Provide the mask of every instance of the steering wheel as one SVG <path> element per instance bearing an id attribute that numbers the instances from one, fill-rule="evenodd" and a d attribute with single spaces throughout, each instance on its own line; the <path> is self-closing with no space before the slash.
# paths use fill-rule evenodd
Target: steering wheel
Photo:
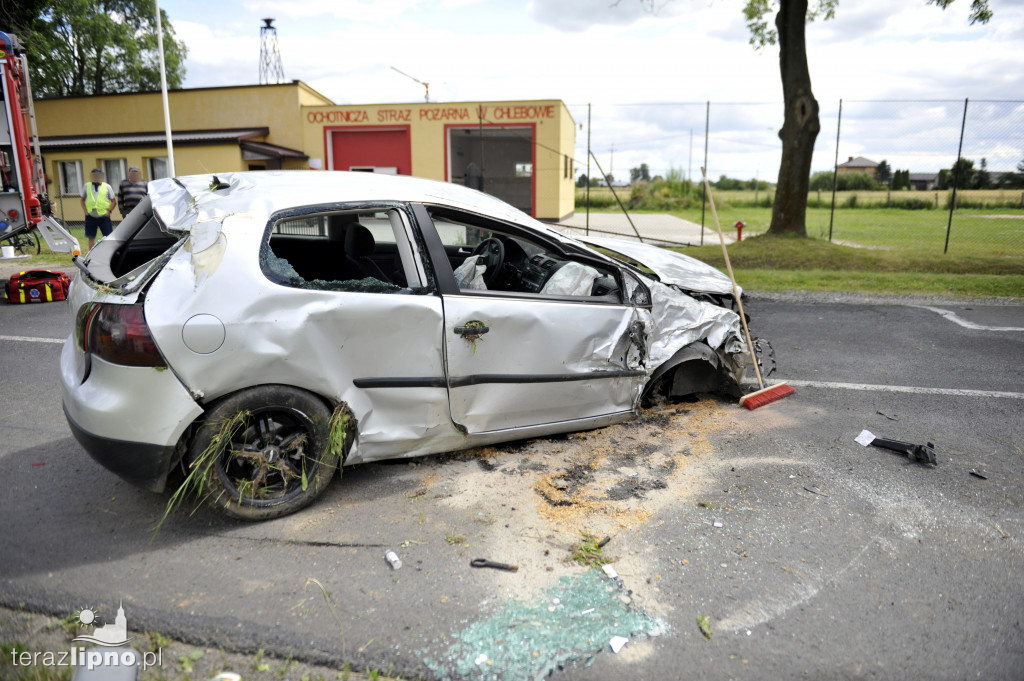
<path id="1" fill-rule="evenodd" d="M 490 290 L 498 281 L 505 259 L 505 248 L 503 243 L 499 239 L 492 237 L 486 239 L 478 244 L 474 249 L 471 255 L 479 255 L 478 264 L 483 264 L 488 267 L 484 275 L 485 283 Z"/>

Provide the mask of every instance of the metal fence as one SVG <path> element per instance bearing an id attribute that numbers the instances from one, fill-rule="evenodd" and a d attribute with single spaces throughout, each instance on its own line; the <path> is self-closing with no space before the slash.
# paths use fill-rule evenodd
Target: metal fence
<path id="1" fill-rule="evenodd" d="M 814 152 L 807 221 L 809 235 L 856 246 L 909 249 L 925 253 L 1024 255 L 1024 101 L 960 100 L 867 100 L 820 102 L 820 129 Z M 744 182 L 720 183 L 734 191 L 716 191 L 716 200 L 751 213 L 747 225 L 756 232 L 767 229 L 780 156 L 781 103 L 749 102 L 684 102 L 680 103 L 570 106 L 574 119 L 581 124 L 577 135 L 576 168 L 591 176 L 612 175 L 620 196 L 631 198 L 633 188 L 620 185 L 646 163 L 649 177 L 682 177 L 698 183 L 702 165 L 713 182 L 725 176 Z M 687 217 L 702 224 L 701 237 L 710 217 L 704 210 L 690 211 Z M 586 204 L 578 200 L 577 213 L 586 209 Z"/>

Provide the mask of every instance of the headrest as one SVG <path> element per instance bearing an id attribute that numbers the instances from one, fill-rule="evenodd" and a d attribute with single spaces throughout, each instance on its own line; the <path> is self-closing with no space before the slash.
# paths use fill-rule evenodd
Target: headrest
<path id="1" fill-rule="evenodd" d="M 346 229 L 348 224 L 352 222 L 352 215 L 333 214 L 327 216 L 326 225 L 327 236 L 330 241 L 340 242 L 344 242 L 346 238 Z"/>
<path id="2" fill-rule="evenodd" d="M 356 258 L 366 257 L 372 255 L 375 249 L 375 241 L 371 232 L 364 226 L 356 222 L 348 224 L 346 235 L 346 252 L 349 257 Z"/>

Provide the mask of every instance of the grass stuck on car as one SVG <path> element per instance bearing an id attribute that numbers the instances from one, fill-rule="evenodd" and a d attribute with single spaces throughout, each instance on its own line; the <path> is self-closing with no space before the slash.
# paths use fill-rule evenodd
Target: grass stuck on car
<path id="1" fill-rule="evenodd" d="M 344 466 L 385 459 L 417 456 L 609 425 L 632 417 L 644 398 L 711 392 L 737 393 L 751 362 L 732 302 L 730 280 L 719 271 L 681 254 L 636 242 L 567 236 L 488 195 L 461 186 L 422 179 L 347 172 L 277 171 L 182 177 L 150 182 L 150 195 L 84 259 L 67 297 L 74 330 L 62 349 L 61 368 L 64 409 L 75 438 L 92 457 L 124 479 L 159 493 L 175 483 L 174 471 L 185 470 L 209 502 L 235 518 L 267 519 L 293 512 L 312 502 Z"/>

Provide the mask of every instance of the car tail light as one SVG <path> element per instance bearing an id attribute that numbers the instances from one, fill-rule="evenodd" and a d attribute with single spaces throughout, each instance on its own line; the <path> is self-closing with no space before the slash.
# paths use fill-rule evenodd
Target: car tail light
<path id="1" fill-rule="evenodd" d="M 122 304 L 99 303 L 85 306 L 78 313 L 77 324 L 79 341 L 83 350 L 114 364 L 146 367 L 166 366 L 147 325 L 144 317 L 142 303 Z"/>

